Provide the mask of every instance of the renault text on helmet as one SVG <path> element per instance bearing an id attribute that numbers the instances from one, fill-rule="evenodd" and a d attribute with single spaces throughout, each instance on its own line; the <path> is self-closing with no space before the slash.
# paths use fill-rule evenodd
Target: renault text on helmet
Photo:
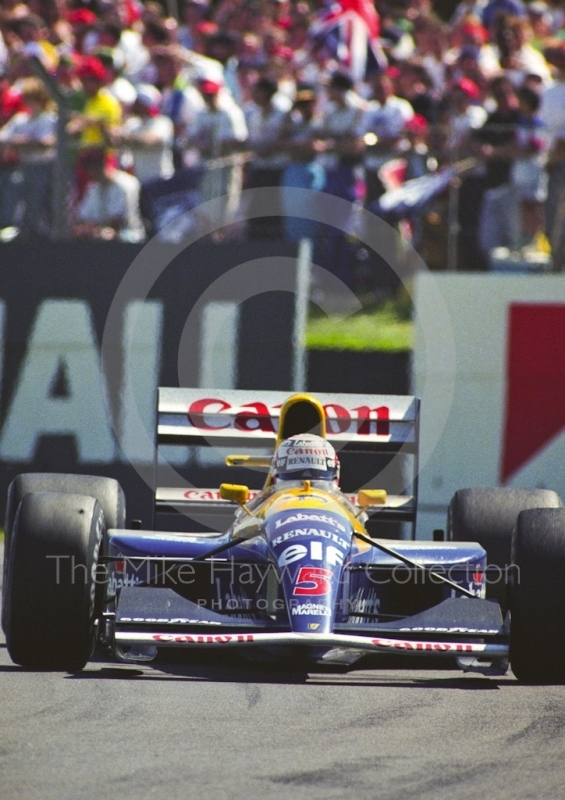
<path id="1" fill-rule="evenodd" d="M 339 477 L 339 461 L 336 453 L 332 445 L 321 437 L 313 434 L 304 434 L 289 438 L 280 444 L 273 457 L 272 468 L 274 480 L 310 480 L 337 481 Z"/>

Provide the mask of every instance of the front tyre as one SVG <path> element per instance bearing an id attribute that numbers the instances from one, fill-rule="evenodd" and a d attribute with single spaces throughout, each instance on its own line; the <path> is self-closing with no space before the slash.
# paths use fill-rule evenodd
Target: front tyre
<path id="1" fill-rule="evenodd" d="M 505 608 L 507 604 L 506 589 L 508 571 L 511 560 L 512 536 L 516 526 L 519 513 L 527 509 L 544 508 L 560 508 L 561 501 L 557 493 L 549 490 L 510 488 L 476 488 L 459 490 L 453 496 L 448 511 L 447 539 L 451 541 L 477 541 L 487 552 L 487 562 L 496 573 L 498 567 L 498 579 L 491 580 L 491 576 L 487 576 L 487 598 L 495 599 Z"/>
<path id="2" fill-rule="evenodd" d="M 82 495 L 46 492 L 26 495 L 20 503 L 13 525 L 6 597 L 6 640 L 9 653 L 14 663 L 31 668 L 77 671 L 83 668 L 89 659 L 94 646 L 94 616 L 97 581 L 98 557 L 106 525 L 102 508 L 94 498 Z"/>
<path id="3" fill-rule="evenodd" d="M 5 608 L 7 604 L 6 591 L 12 529 L 17 510 L 21 501 L 28 493 L 51 492 L 92 496 L 98 501 L 104 513 L 107 528 L 126 528 L 126 507 L 124 493 L 117 481 L 106 477 L 57 473 L 23 473 L 16 476 L 8 488 L 4 538 L 4 555 L 1 628 L 6 632 Z"/>
<path id="4" fill-rule="evenodd" d="M 515 676 L 521 681 L 529 683 L 565 683 L 565 508 L 555 509 L 539 509 L 524 511 L 519 516 L 513 544 L 514 564 L 511 589 L 511 606 L 510 664 Z"/>

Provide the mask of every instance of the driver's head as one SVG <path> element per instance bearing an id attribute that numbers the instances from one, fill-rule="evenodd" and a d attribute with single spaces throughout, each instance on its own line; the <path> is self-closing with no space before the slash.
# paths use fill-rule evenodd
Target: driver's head
<path id="1" fill-rule="evenodd" d="M 280 444 L 273 457 L 272 470 L 275 482 L 284 481 L 290 481 L 313 480 L 338 482 L 339 476 L 339 461 L 336 453 L 331 444 L 321 437 L 313 434 L 304 434 L 291 437 Z"/>

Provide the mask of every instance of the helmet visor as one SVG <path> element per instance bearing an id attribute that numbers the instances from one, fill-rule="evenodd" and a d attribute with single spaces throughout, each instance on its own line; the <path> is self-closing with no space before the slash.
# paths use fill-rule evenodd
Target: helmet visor
<path id="1" fill-rule="evenodd" d="M 336 471 L 335 467 L 330 469 L 323 470 L 313 469 L 306 469 L 287 472 L 277 472 L 276 475 L 277 479 L 285 481 L 318 480 L 316 481 L 332 481 L 336 479 Z"/>
<path id="2" fill-rule="evenodd" d="M 306 479 L 317 480 L 335 480 L 337 473 L 337 466 L 335 456 L 326 452 L 285 452 L 275 456 L 274 473 L 278 480 L 302 480 Z"/>

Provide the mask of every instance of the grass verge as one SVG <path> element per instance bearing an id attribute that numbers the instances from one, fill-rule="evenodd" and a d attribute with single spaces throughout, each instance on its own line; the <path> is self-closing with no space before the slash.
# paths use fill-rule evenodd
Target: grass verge
<path id="1" fill-rule="evenodd" d="M 344 318 L 336 316 L 312 317 L 308 321 L 306 333 L 306 346 L 310 349 L 319 349 L 398 352 L 413 349 L 413 324 L 395 304 L 389 303 L 376 310 L 363 311 Z"/>

